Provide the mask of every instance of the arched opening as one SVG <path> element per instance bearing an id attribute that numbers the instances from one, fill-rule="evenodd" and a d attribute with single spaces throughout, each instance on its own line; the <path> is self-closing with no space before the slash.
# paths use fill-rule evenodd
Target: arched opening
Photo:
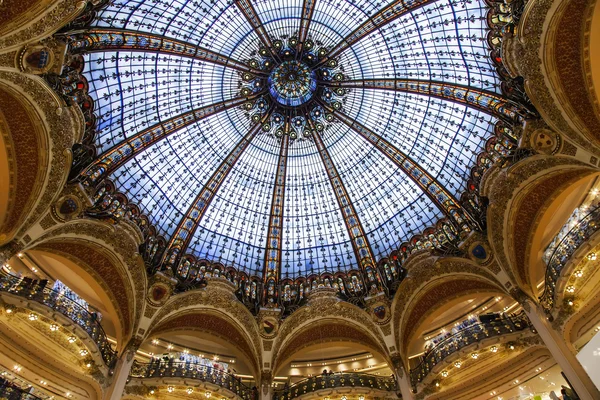
<path id="1" fill-rule="evenodd" d="M 1 172 L 0 179 L 0 224 L 0 244 L 10 241 L 36 203 L 48 170 L 48 145 L 43 121 L 35 111 L 33 105 L 27 103 L 26 99 L 4 85 L 0 85 L 0 160 Z"/>
<path id="2" fill-rule="evenodd" d="M 163 357 L 170 353 L 174 356 L 185 351 L 194 356 L 193 362 L 197 363 L 195 356 L 208 359 L 212 359 L 220 364 L 228 364 L 222 368 L 238 375 L 243 375 L 246 381 L 251 382 L 255 380 L 258 375 L 258 355 L 254 349 L 254 345 L 240 326 L 234 319 L 220 312 L 200 312 L 196 310 L 177 313 L 157 322 L 148 334 L 149 341 L 144 344 L 145 349 L 156 349 L 147 352 L 157 354 L 156 350 L 163 350 Z"/>
<path id="3" fill-rule="evenodd" d="M 591 192 L 598 184 L 598 174 L 593 174 L 578 180 L 565 188 L 556 197 L 552 199 L 538 219 L 538 223 L 530 234 L 530 240 L 528 274 L 534 294 L 539 296 L 544 290 L 544 283 L 548 260 L 552 255 L 553 251 L 568 232 L 576 226 L 578 220 L 591 210 L 582 211 L 572 218 L 576 209 L 584 204 L 589 204 L 593 208 L 598 203 L 594 199 L 596 195 Z"/>

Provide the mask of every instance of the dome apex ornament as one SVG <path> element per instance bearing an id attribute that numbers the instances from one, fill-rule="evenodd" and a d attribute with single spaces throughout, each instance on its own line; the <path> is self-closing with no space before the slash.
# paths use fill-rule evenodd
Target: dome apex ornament
<path id="1" fill-rule="evenodd" d="M 247 62 L 250 68 L 261 70 L 265 74 L 252 74 L 248 72 L 240 72 L 240 95 L 248 97 L 261 94 L 266 87 L 268 93 L 242 104 L 242 109 L 253 122 L 257 122 L 272 109 L 271 116 L 262 125 L 263 132 L 279 138 L 286 134 L 291 139 L 310 139 L 314 133 L 322 134 L 335 119 L 329 110 L 342 111 L 350 89 L 342 87 L 333 87 L 332 83 L 345 81 L 347 77 L 337 59 L 326 59 L 328 53 L 325 47 L 318 48 L 314 40 L 306 40 L 303 44 L 294 36 L 286 40 L 285 36 L 273 42 L 273 48 L 269 50 L 262 47 L 255 53 L 255 57 Z"/>

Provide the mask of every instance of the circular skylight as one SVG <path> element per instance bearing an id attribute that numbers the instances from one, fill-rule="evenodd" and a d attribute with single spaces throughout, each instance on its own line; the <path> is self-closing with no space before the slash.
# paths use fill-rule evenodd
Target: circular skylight
<path id="1" fill-rule="evenodd" d="M 469 171 L 493 131 L 499 110 L 487 105 L 502 98 L 498 77 L 489 57 L 486 21 L 487 7 L 483 1 L 402 1 L 387 3 L 364 0 L 194 0 L 117 0 L 102 11 L 75 45 L 85 49 L 85 71 L 97 117 L 96 141 L 99 157 L 90 174 L 107 176 L 144 211 L 175 251 L 174 260 L 185 254 L 234 267 L 254 276 L 296 277 L 325 272 L 347 271 L 376 262 L 444 216 L 460 231 L 465 216 L 455 208 L 466 187 Z"/>

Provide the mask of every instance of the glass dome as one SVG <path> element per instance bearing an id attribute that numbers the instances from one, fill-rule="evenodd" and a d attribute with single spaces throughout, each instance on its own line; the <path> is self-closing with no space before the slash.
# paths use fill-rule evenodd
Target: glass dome
<path id="1" fill-rule="evenodd" d="M 387 256 L 401 244 L 446 216 L 459 231 L 470 217 L 461 211 L 458 200 L 465 190 L 470 171 L 491 135 L 499 118 L 515 116 L 501 94 L 499 78 L 489 56 L 485 2 L 474 0 L 399 1 L 387 3 L 365 0 L 240 0 L 132 0 L 115 2 L 100 11 L 88 29 L 73 40 L 73 46 L 83 48 L 89 93 L 95 103 L 97 160 L 87 172 L 93 179 L 104 175 L 144 211 L 169 243 L 173 260 L 185 254 L 234 267 L 253 276 L 299 277 L 316 273 L 354 270 Z"/>

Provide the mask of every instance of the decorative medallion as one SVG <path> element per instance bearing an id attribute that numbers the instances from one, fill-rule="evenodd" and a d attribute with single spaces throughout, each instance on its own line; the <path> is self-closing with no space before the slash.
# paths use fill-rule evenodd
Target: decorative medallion
<path id="1" fill-rule="evenodd" d="M 538 153 L 550 155 L 555 154 L 559 150 L 561 141 L 560 136 L 556 133 L 550 130 L 546 129 L 539 129 L 532 133 L 530 140 L 530 144 L 533 149 Z"/>
<path id="2" fill-rule="evenodd" d="M 326 111 L 326 106 L 335 110 L 342 110 L 349 89 L 331 86 L 332 82 L 342 81 L 347 78 L 336 59 L 326 59 L 327 51 L 324 47 L 319 47 L 319 42 L 308 40 L 301 44 L 296 37 L 282 38 L 274 42 L 272 52 L 262 47 L 257 51 L 256 57 L 247 62 L 250 67 L 263 72 L 263 74 L 241 73 L 240 94 L 248 97 L 262 92 L 264 88 L 268 89 L 267 93 L 245 103 L 242 108 L 253 122 L 260 122 L 270 111 L 270 116 L 262 125 L 263 132 L 279 138 L 286 134 L 292 139 L 309 139 L 315 132 L 323 133 L 334 120 L 333 115 Z"/>
<path id="3" fill-rule="evenodd" d="M 385 324 L 390 320 L 391 316 L 391 312 L 388 303 L 383 301 L 377 301 L 371 308 L 374 322 L 378 324 Z"/>
<path id="4" fill-rule="evenodd" d="M 485 242 L 480 241 L 476 241 L 469 246 L 468 254 L 470 259 L 478 263 L 483 265 L 488 263 L 491 259 L 492 254 L 491 249 Z"/>

